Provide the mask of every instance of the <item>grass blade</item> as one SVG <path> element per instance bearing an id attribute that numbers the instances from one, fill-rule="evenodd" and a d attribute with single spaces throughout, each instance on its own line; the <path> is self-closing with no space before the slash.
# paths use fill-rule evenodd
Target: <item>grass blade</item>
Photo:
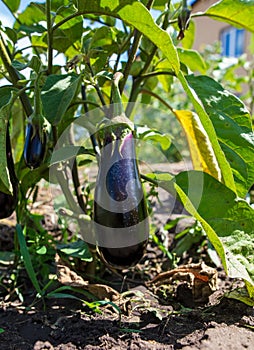
<path id="1" fill-rule="evenodd" d="M 29 277 L 34 287 L 39 295 L 42 296 L 42 292 L 32 264 L 30 255 L 27 247 L 26 242 L 23 231 L 22 226 L 19 224 L 17 224 L 16 227 L 17 234 L 20 247 L 20 251 L 23 258 L 25 267 Z"/>

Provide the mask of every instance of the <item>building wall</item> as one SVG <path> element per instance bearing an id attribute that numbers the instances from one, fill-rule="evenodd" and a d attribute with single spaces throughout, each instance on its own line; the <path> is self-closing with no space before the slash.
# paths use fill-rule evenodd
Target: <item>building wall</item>
<path id="1" fill-rule="evenodd" d="M 222 30 L 228 28 L 229 24 L 218 21 L 205 16 L 203 17 L 197 17 L 192 19 L 195 21 L 196 28 L 196 32 L 194 46 L 193 48 L 202 51 L 205 45 L 209 44 L 213 44 L 215 42 L 220 40 L 220 34 Z M 196 13 L 202 11 L 202 12 L 219 0 L 198 0 L 193 4 L 192 9 L 192 13 Z M 246 53 L 248 50 L 248 44 L 250 41 L 250 33 L 245 30 L 245 43 L 244 43 Z"/>

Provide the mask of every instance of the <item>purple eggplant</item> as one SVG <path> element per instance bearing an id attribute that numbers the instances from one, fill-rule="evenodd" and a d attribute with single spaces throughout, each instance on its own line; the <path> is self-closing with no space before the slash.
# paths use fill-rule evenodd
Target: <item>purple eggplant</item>
<path id="1" fill-rule="evenodd" d="M 38 125 L 31 122 L 30 121 L 27 125 L 26 130 L 26 134 L 24 150 L 24 159 L 27 166 L 32 169 L 38 168 L 42 163 L 44 159 L 46 150 L 46 145 L 47 139 L 45 130 Z"/>
<path id="2" fill-rule="evenodd" d="M 104 131 L 104 146 L 101 151 L 101 155 L 95 191 L 94 206 L 95 236 L 99 253 L 103 261 L 112 267 L 123 269 L 134 265 L 140 260 L 144 253 L 148 239 L 149 231 L 149 225 L 147 207 L 138 169 L 135 150 L 135 142 L 132 132 L 128 127 L 121 125 L 117 125 Z"/>
<path id="3" fill-rule="evenodd" d="M 7 126 L 6 137 L 6 149 L 7 165 L 9 173 L 11 183 L 13 188 L 13 192 L 12 194 L 8 194 L 3 192 L 0 192 L 0 219 L 6 218 L 10 216 L 14 211 L 17 205 L 18 199 L 18 181 L 15 172 L 14 164 L 12 154 L 11 144 L 9 130 L 9 125 Z"/>

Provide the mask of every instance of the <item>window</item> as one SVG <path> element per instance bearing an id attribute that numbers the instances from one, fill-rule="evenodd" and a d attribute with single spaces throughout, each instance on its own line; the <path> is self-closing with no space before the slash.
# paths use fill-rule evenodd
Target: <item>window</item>
<path id="1" fill-rule="evenodd" d="M 220 39 L 222 44 L 222 55 L 228 57 L 237 57 L 244 53 L 244 46 L 245 32 L 243 29 L 239 29 L 232 27 L 228 27 L 222 31 L 220 35 Z"/>

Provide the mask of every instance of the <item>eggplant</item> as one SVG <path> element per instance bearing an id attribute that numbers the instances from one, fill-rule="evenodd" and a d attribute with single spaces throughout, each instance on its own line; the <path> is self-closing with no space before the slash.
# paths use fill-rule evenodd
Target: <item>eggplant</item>
<path id="1" fill-rule="evenodd" d="M 9 124 L 7 125 L 6 136 L 6 149 L 7 165 L 9 173 L 11 183 L 13 188 L 13 192 L 12 194 L 8 194 L 0 191 L 0 219 L 6 218 L 10 216 L 14 211 L 17 205 L 18 199 L 18 182 L 15 171 L 12 153 L 10 137 L 9 128 Z"/>
<path id="2" fill-rule="evenodd" d="M 184 35 L 185 30 L 187 30 L 189 26 L 190 20 L 191 11 L 189 10 L 187 6 L 186 2 L 185 0 L 185 5 L 183 2 L 183 6 L 181 11 L 178 17 L 178 26 L 180 31 L 179 32 L 178 37 L 177 35 L 177 40 L 181 40 L 184 38 L 185 34 Z"/>
<path id="3" fill-rule="evenodd" d="M 99 255 L 104 262 L 111 267 L 118 269 L 128 268 L 134 265 L 142 258 L 148 241 L 149 231 L 149 224 L 147 206 L 137 164 L 135 148 L 135 142 L 132 130 L 126 125 L 119 125 L 117 124 L 103 131 L 103 136 L 104 146 L 101 150 L 98 175 L 97 176 L 94 199 L 94 223 L 96 244 Z"/>
<path id="4" fill-rule="evenodd" d="M 40 125 L 34 124 L 30 121 L 27 125 L 26 130 L 26 135 L 24 149 L 24 159 L 27 166 L 32 169 L 38 168 L 43 162 L 45 155 L 46 151 L 46 147 L 47 137 L 46 132 Z"/>

